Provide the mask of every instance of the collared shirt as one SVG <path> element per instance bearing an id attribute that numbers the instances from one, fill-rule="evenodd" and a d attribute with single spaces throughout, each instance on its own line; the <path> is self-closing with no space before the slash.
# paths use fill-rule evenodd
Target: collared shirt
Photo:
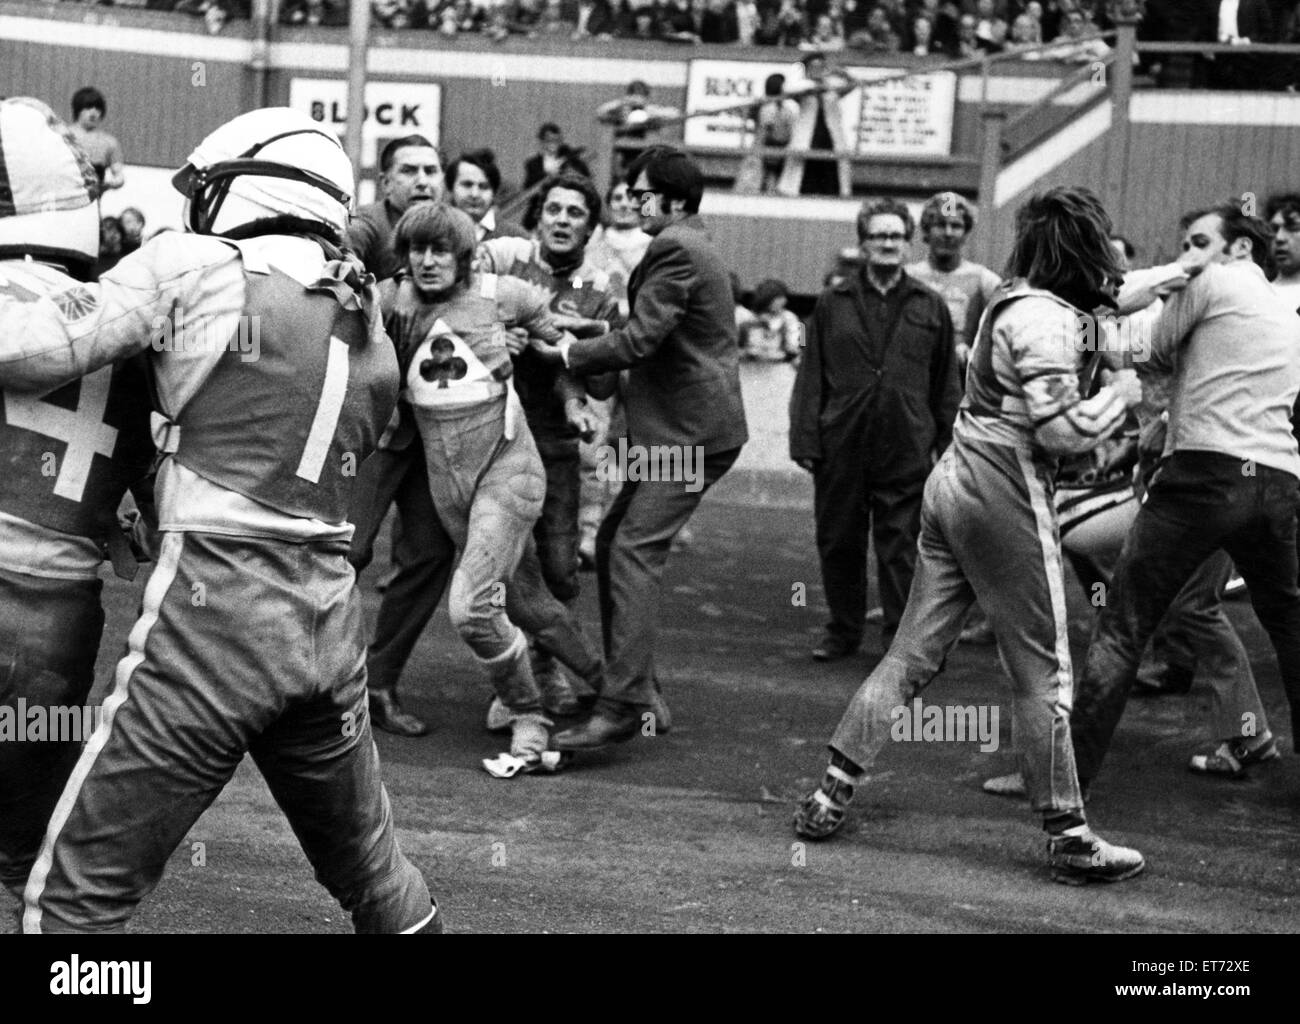
<path id="1" fill-rule="evenodd" d="M 1172 294 L 1166 301 L 1152 337 L 1150 357 L 1139 369 L 1174 370 L 1174 388 L 1170 407 L 1167 452 L 1188 450 L 1213 451 L 1280 469 L 1300 477 L 1300 456 L 1289 419 L 1300 387 L 1300 318 L 1275 292 L 1253 261 L 1209 264 L 1183 291 Z"/>

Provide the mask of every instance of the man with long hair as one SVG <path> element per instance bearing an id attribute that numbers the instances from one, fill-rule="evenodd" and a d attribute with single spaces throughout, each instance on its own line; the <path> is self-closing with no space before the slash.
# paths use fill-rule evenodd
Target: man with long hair
<path id="1" fill-rule="evenodd" d="M 1122 271 L 1109 241 L 1111 221 L 1095 195 L 1082 188 L 1058 188 L 1033 198 L 1019 210 L 1007 282 L 995 294 L 973 347 L 966 391 L 952 441 L 925 484 L 917 565 L 910 596 L 893 644 L 853 698 L 830 743 L 831 759 L 820 787 L 802 802 L 795 814 L 795 833 L 809 839 L 824 839 L 839 829 L 856 787 L 890 737 L 894 710 L 908 704 L 939 672 L 977 598 L 988 616 L 1012 682 L 1014 727 L 1033 808 L 1043 816 L 1052 879 L 1069 884 L 1127 879 L 1146 866 L 1140 852 L 1106 843 L 1087 827 L 1069 732 L 1072 686 L 1062 562 L 1050 489 L 1058 458 L 1090 449 L 1119 429 L 1140 392 L 1126 380 L 1090 393 L 1097 353 L 1085 354 L 1077 340 L 1081 316 L 1113 302 Z"/>

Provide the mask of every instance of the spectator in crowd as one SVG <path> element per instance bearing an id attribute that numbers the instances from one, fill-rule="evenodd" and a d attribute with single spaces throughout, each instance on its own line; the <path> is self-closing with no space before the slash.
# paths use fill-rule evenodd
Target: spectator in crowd
<path id="1" fill-rule="evenodd" d="M 1015 18 L 1011 25 L 1009 38 L 1003 50 L 1012 52 L 1031 49 L 1041 44 L 1041 26 L 1029 13 L 1022 13 Z"/>
<path id="2" fill-rule="evenodd" d="M 1075 7 L 1063 12 L 1060 33 L 1052 40 L 1056 45 L 1038 55 L 1041 59 L 1078 63 L 1085 63 L 1103 58 L 1111 52 L 1110 46 L 1099 38 L 1099 29 L 1090 22 L 1082 11 Z"/>
<path id="3" fill-rule="evenodd" d="M 1276 38 L 1271 11 L 1267 0 L 1220 0 L 1217 13 L 1216 39 L 1220 43 L 1234 46 L 1273 42 Z M 1283 69 L 1268 55 L 1217 54 L 1214 58 L 1211 82 L 1213 87 L 1224 89 L 1264 89 L 1280 87 Z M 1295 65 L 1294 57 L 1284 60 L 1284 67 L 1289 70 Z"/>
<path id="4" fill-rule="evenodd" d="M 103 273 L 111 269 L 123 255 L 123 236 L 120 223 L 116 217 L 107 216 L 100 219 L 100 231 L 99 254 L 94 269 L 94 276 L 96 280 Z"/>
<path id="5" fill-rule="evenodd" d="M 372 26 L 378 28 L 403 29 L 409 27 L 411 22 L 410 11 L 410 0 L 371 0 Z"/>
<path id="6" fill-rule="evenodd" d="M 1218 0 L 1147 0 L 1144 17 L 1138 27 L 1138 41 L 1209 42 L 1216 39 Z M 1145 58 L 1147 71 L 1163 87 L 1205 86 L 1210 66 L 1202 55 L 1187 53 L 1154 55 Z"/>
<path id="7" fill-rule="evenodd" d="M 1288 305 L 1300 312 L 1300 194 L 1285 194 L 1272 197 L 1266 205 L 1266 216 L 1273 231 L 1272 251 L 1278 275 L 1272 283 L 1274 290 L 1279 293 Z"/>
<path id="8" fill-rule="evenodd" d="M 800 116 L 800 103 L 784 93 L 786 80 L 784 75 L 779 73 L 767 76 L 764 85 L 764 100 L 755 107 L 754 117 L 759 141 L 763 147 L 783 148 L 789 145 Z M 784 157 L 767 155 L 762 160 L 762 176 L 760 191 L 765 193 L 775 190 L 780 180 L 784 165 Z"/>
<path id="9" fill-rule="evenodd" d="M 868 13 L 864 32 L 855 34 L 855 48 L 869 52 L 882 53 L 898 52 L 901 46 L 900 38 L 883 8 L 877 6 L 870 9 Z"/>
<path id="10" fill-rule="evenodd" d="M 696 21 L 687 0 L 666 0 L 660 7 L 659 25 L 661 38 L 667 41 L 696 44 L 701 41 L 697 29 Z"/>
<path id="11" fill-rule="evenodd" d="M 470 0 L 455 0 L 455 2 L 444 7 L 439 15 L 438 31 L 445 36 L 453 36 L 458 34 L 479 33 L 485 28 L 487 13 L 483 8 L 477 6 Z"/>
<path id="12" fill-rule="evenodd" d="M 933 24 L 930 16 L 924 13 L 919 13 L 912 21 L 909 51 L 913 56 L 926 57 L 931 56 L 933 43 Z"/>
<path id="13" fill-rule="evenodd" d="M 610 0 L 579 0 L 577 6 L 576 25 L 572 38 L 576 40 L 593 37 L 599 39 L 610 39 L 615 31 L 615 16 Z"/>
<path id="14" fill-rule="evenodd" d="M 700 19 L 699 38 L 702 43 L 724 44 L 738 41 L 740 37 L 737 5 L 729 0 L 705 0 L 705 6 Z"/>
<path id="15" fill-rule="evenodd" d="M 733 7 L 736 24 L 737 40 L 741 45 L 746 46 L 754 45 L 761 21 L 761 17 L 758 5 L 754 0 L 735 0 Z"/>
<path id="16" fill-rule="evenodd" d="M 780 0 L 779 5 L 769 3 L 760 9 L 762 20 L 755 41 L 761 45 L 786 46 L 797 46 L 805 39 L 805 17 L 796 0 Z"/>
<path id="17" fill-rule="evenodd" d="M 617 181 L 606 193 L 605 200 L 608 216 L 605 224 L 596 229 L 587 248 L 587 258 L 599 269 L 609 275 L 612 289 L 619 302 L 621 316 L 626 317 L 630 310 L 628 296 L 628 282 L 632 273 L 640 262 L 651 240 L 651 236 L 641 229 L 641 219 L 637 204 L 626 181 Z"/>
<path id="18" fill-rule="evenodd" d="M 998 52 L 1000 47 L 977 35 L 977 20 L 973 14 L 963 14 L 958 23 L 958 32 L 955 46 L 952 51 L 952 56 L 965 59 L 980 56 L 984 54 Z"/>
<path id="19" fill-rule="evenodd" d="M 801 50 L 817 52 L 836 52 L 842 50 L 845 44 L 842 30 L 829 14 L 821 14 L 816 19 L 812 30 L 806 40 L 798 45 Z"/>
<path id="20" fill-rule="evenodd" d="M 284 24 L 310 27 L 321 26 L 342 26 L 348 23 L 349 10 L 347 0 L 288 0 L 281 9 L 281 20 Z"/>
<path id="21" fill-rule="evenodd" d="M 358 471 L 350 520 L 355 527 L 348 558 L 359 575 L 373 559 L 373 546 L 391 505 L 397 504 L 391 549 L 397 570 L 384 590 L 366 660 L 370 715 L 376 728 L 406 736 L 422 736 L 429 728 L 422 720 L 403 709 L 396 690 L 405 663 L 432 616 L 446 588 L 454 559 L 454 545 L 436 515 L 429 489 L 421 440 L 410 407 L 401 399 L 396 413 L 371 456 Z M 357 211 L 347 230 L 347 245 L 381 282 L 394 276 L 404 266 L 394 247 L 394 230 L 402 215 L 413 206 L 442 199 L 445 184 L 438 150 L 423 136 L 413 135 L 390 141 L 380 153 L 380 200 Z"/>
<path id="22" fill-rule="evenodd" d="M 1004 46 L 1007 38 L 1008 24 L 998 13 L 994 0 L 977 0 L 976 9 L 976 36 L 999 50 Z"/>
<path id="23" fill-rule="evenodd" d="M 488 147 L 465 152 L 448 166 L 444 175 L 449 199 L 453 206 L 469 215 L 476 225 L 478 243 L 500 236 L 528 237 L 528 232 L 514 222 L 499 219 L 495 206 L 496 198 L 500 189 L 501 179 L 494 152 Z"/>
<path id="24" fill-rule="evenodd" d="M 1300 391 L 1300 318 L 1271 286 L 1273 234 L 1264 220 L 1244 214 L 1239 200 L 1184 216 L 1182 268 L 1192 280 L 1164 304 L 1139 372 L 1174 372 L 1166 457 L 1153 481 L 1124 547 L 1079 680 L 1071 726 L 1079 780 L 1084 789 L 1096 779 L 1130 691 L 1142 651 L 1179 591 L 1214 552 L 1225 549 L 1247 582 L 1252 605 L 1273 646 L 1290 706 L 1293 736 L 1300 736 L 1300 590 L 1297 586 L 1296 507 L 1300 500 L 1300 459 L 1290 417 Z M 1274 740 L 1244 724 L 1227 753 L 1242 767 L 1278 756 Z"/>
<path id="25" fill-rule="evenodd" d="M 556 123 L 548 122 L 541 125 L 538 132 L 539 152 L 525 160 L 523 186 L 525 190 L 547 177 L 571 170 L 585 177 L 591 177 L 589 168 L 581 158 L 582 150 L 573 148 L 564 143 L 562 131 Z"/>
<path id="26" fill-rule="evenodd" d="M 789 297 L 788 289 L 784 281 L 766 278 L 755 287 L 751 302 L 753 317 L 740 333 L 740 341 L 743 357 L 749 360 L 764 362 L 794 361 L 802 350 L 803 326 L 798 317 L 787 308 Z"/>
<path id="27" fill-rule="evenodd" d="M 975 224 L 975 208 L 970 201 L 953 192 L 940 192 L 931 197 L 922 208 L 920 223 L 921 235 L 927 251 L 926 259 L 905 266 L 907 273 L 935 291 L 944 299 L 950 315 L 959 376 L 964 377 L 970 349 L 980 318 L 1000 283 L 999 275 L 983 265 L 966 259 L 962 253 Z"/>
<path id="28" fill-rule="evenodd" d="M 651 132 L 659 130 L 666 121 L 679 117 L 681 112 L 677 108 L 650 103 L 650 87 L 642 80 L 633 80 L 628 85 L 624 96 L 601 105 L 597 111 L 597 120 L 613 126 L 616 140 L 645 141 Z"/>
<path id="29" fill-rule="evenodd" d="M 958 5 L 950 0 L 943 0 L 932 15 L 934 22 L 934 47 L 948 54 L 954 53 L 958 45 L 959 25 L 962 13 Z"/>
<path id="30" fill-rule="evenodd" d="M 144 236 L 145 218 L 142 212 L 134 207 L 127 207 L 121 211 L 118 217 L 122 235 L 122 251 L 123 255 L 133 252 L 141 246 Z"/>
<path id="31" fill-rule="evenodd" d="M 861 644 L 866 612 L 868 523 L 876 548 L 883 615 L 883 646 L 887 648 L 902 616 L 915 564 L 923 486 L 936 457 L 948 446 L 960 396 L 951 319 L 943 298 L 905 272 L 903 262 L 915 226 L 907 206 L 891 199 L 864 203 L 856 224 L 865 267 L 822 293 L 807 329 L 805 349 L 790 404 L 790 453 L 795 462 L 814 476 L 818 552 L 830 618 L 823 640 L 812 653 L 815 660 L 826 661 L 853 655 Z"/>
<path id="32" fill-rule="evenodd" d="M 119 188 L 124 185 L 124 163 L 121 148 L 117 139 L 102 128 L 102 124 L 106 117 L 106 100 L 96 88 L 88 86 L 76 91 L 71 99 L 72 121 L 70 129 L 75 140 L 86 154 L 98 177 L 101 191 Z"/>

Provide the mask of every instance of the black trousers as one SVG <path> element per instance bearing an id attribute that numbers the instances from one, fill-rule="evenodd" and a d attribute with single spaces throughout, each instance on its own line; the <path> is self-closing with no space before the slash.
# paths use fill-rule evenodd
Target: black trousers
<path id="1" fill-rule="evenodd" d="M 867 600 L 867 558 L 869 537 L 874 540 L 878 565 L 878 581 L 886 642 L 896 632 L 909 592 L 915 568 L 925 474 L 892 481 L 871 480 L 858 458 L 830 458 L 822 460 L 815 475 L 816 535 L 824 589 L 831 616 L 827 628 L 830 635 L 855 645 L 862 640 Z"/>
<path id="2" fill-rule="evenodd" d="M 1300 480 L 1288 472 L 1218 453 L 1198 451 L 1172 454 L 1157 474 L 1121 553 L 1108 601 L 1098 617 L 1082 676 L 1078 683 L 1071 725 L 1079 777 L 1086 785 L 1096 777 L 1131 690 L 1142 651 L 1170 605 L 1199 567 L 1220 548 L 1228 552 L 1248 585 L 1252 605 L 1273 646 L 1291 709 L 1293 736 L 1300 736 L 1300 589 L 1297 585 L 1296 508 L 1300 495 Z M 1243 723 L 1243 735 L 1250 735 L 1251 722 Z"/>

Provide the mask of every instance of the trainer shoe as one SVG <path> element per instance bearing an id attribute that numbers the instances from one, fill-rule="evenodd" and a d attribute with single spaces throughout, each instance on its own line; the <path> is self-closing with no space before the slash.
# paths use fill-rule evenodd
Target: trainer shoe
<path id="1" fill-rule="evenodd" d="M 837 660 L 856 654 L 860 646 L 860 641 L 852 641 L 835 635 L 827 635 L 822 641 L 811 653 L 814 661 L 825 662 Z"/>
<path id="2" fill-rule="evenodd" d="M 1281 756 L 1274 739 L 1270 734 L 1254 746 L 1247 746 L 1244 740 L 1224 741 L 1213 753 L 1192 755 L 1188 770 L 1199 773 L 1231 778 L 1244 778 L 1248 766 L 1276 759 Z"/>
<path id="3" fill-rule="evenodd" d="M 840 829 L 844 822 L 848 806 L 852 799 L 859 780 L 833 764 L 827 766 L 821 786 L 802 801 L 796 809 L 793 821 L 795 835 L 814 841 L 819 841 L 830 837 Z"/>
<path id="4" fill-rule="evenodd" d="M 1052 880 L 1069 885 L 1084 885 L 1090 882 L 1114 882 L 1134 877 L 1145 869 L 1145 860 L 1139 851 L 1109 844 L 1094 833 L 1086 825 L 1078 833 L 1050 837 L 1048 843 L 1048 858 Z"/>

